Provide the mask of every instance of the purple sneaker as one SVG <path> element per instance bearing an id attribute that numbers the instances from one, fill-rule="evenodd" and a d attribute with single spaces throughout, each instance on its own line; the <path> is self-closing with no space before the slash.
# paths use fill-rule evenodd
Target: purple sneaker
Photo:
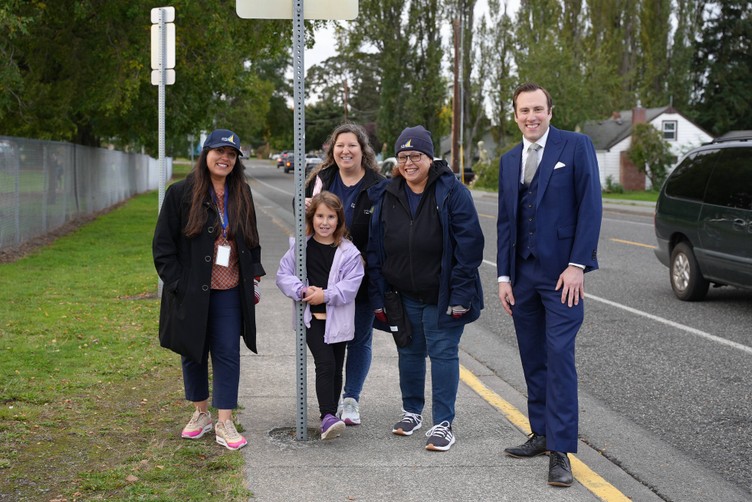
<path id="1" fill-rule="evenodd" d="M 333 415 L 327 414 L 322 420 L 320 429 L 321 433 L 321 440 L 329 440 L 340 436 L 343 431 L 345 430 L 346 426 L 344 422 Z"/>

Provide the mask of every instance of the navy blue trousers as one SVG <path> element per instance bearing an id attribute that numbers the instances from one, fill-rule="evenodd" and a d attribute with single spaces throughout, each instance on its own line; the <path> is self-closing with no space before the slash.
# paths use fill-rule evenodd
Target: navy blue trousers
<path id="1" fill-rule="evenodd" d="M 583 299 L 578 305 L 570 307 L 565 303 L 561 303 L 561 291 L 555 291 L 557 278 L 546 277 L 535 257 L 525 260 L 518 257 L 515 282 L 513 289 L 515 304 L 512 308 L 515 329 L 528 391 L 528 414 L 532 431 L 546 436 L 548 450 L 564 452 L 576 452 L 578 443 L 578 394 L 575 361 L 575 337 L 584 319 Z"/>
<path id="2" fill-rule="evenodd" d="M 195 403 L 209 399 L 209 384 L 208 379 L 209 357 L 211 353 L 213 375 L 212 386 L 212 406 L 218 409 L 233 409 L 237 407 L 240 370 L 240 341 L 242 334 L 242 310 L 240 289 L 238 287 L 228 290 L 211 290 L 205 349 L 201 363 L 197 363 L 186 358 L 182 357 L 182 366 L 186 399 Z"/>

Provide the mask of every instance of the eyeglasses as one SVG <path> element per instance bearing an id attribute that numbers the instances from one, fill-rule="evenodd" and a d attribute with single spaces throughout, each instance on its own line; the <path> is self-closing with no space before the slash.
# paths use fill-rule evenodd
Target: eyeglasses
<path id="1" fill-rule="evenodd" d="M 411 154 L 402 156 L 397 156 L 397 162 L 400 164 L 405 164 L 408 159 L 414 164 L 415 164 L 421 160 L 423 154 L 421 153 L 415 153 Z"/>

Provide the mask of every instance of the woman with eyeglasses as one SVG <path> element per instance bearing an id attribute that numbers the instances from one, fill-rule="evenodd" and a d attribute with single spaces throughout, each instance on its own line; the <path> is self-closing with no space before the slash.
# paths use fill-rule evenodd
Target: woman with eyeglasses
<path id="1" fill-rule="evenodd" d="M 367 270 L 369 274 L 371 303 L 377 320 L 386 323 L 389 312 L 384 312 L 384 296 L 386 291 L 396 291 L 402 299 L 404 312 L 412 330 L 412 339 L 406 347 L 398 347 L 398 362 L 402 403 L 402 417 L 391 429 L 395 435 L 409 436 L 422 427 L 426 373 L 426 355 L 430 359 L 432 379 L 432 426 L 427 432 L 426 450 L 447 451 L 456 442 L 452 426 L 455 415 L 455 404 L 459 380 L 459 343 L 465 324 L 477 319 L 483 306 L 483 296 L 478 269 L 482 262 L 484 239 L 470 191 L 455 176 L 444 160 L 434 160 L 432 135 L 422 126 L 404 128 L 395 145 L 397 166 L 392 178 L 369 190 L 369 196 L 374 202 L 367 258 Z"/>

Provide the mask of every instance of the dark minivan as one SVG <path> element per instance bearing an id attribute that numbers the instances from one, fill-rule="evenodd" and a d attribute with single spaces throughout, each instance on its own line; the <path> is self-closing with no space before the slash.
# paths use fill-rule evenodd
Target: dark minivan
<path id="1" fill-rule="evenodd" d="M 682 160 L 663 185 L 656 205 L 655 228 L 658 246 L 655 252 L 659 260 L 669 268 L 670 283 L 675 294 L 679 299 L 689 301 L 704 299 L 711 282 L 718 286 L 729 285 L 744 288 L 752 288 L 752 131 L 735 131 L 718 138 L 711 143 L 692 150 Z"/>

